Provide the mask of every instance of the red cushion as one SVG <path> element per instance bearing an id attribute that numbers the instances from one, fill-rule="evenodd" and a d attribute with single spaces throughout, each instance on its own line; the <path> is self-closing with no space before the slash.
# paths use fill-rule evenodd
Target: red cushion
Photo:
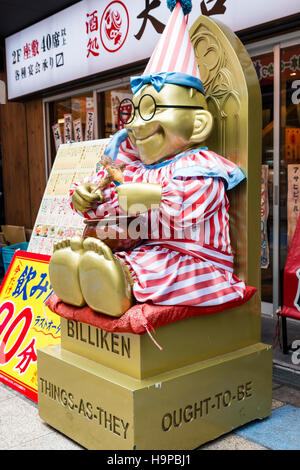
<path id="1" fill-rule="evenodd" d="M 206 307 L 180 306 L 167 306 L 155 305 L 148 303 L 137 304 L 132 307 L 120 317 L 117 318 L 102 314 L 96 312 L 87 306 L 79 308 L 64 303 L 53 293 L 45 303 L 51 311 L 67 319 L 82 322 L 102 329 L 109 332 L 118 332 L 139 334 L 143 334 L 152 327 L 155 328 L 184 319 L 197 316 L 213 314 L 219 312 L 244 304 L 254 295 L 257 289 L 247 285 L 244 298 L 228 302 L 222 305 Z"/>
<path id="2" fill-rule="evenodd" d="M 289 307 L 285 306 L 283 306 L 281 312 L 279 313 L 283 316 L 284 316 L 300 320 L 300 312 L 294 308 Z"/>

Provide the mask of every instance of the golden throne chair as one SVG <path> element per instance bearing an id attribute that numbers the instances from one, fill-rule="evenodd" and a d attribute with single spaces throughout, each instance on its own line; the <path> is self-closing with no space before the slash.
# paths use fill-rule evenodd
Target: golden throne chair
<path id="1" fill-rule="evenodd" d="M 272 385 L 272 352 L 270 347 L 261 343 L 260 294 L 260 176 L 261 154 L 261 107 L 260 88 L 252 62 L 241 42 L 226 26 L 201 15 L 191 28 L 190 32 L 207 98 L 208 106 L 214 118 L 214 130 L 206 144 L 212 150 L 237 164 L 246 173 L 246 180 L 229 193 L 231 207 L 230 212 L 231 241 L 235 259 L 235 274 L 247 284 L 257 289 L 256 294 L 244 304 L 218 313 L 189 318 L 157 328 L 154 339 L 163 347 L 162 351 L 155 347 L 148 335 L 107 332 L 91 325 L 61 317 L 62 334 L 61 345 L 38 350 L 38 379 L 42 386 L 39 390 L 39 411 L 41 418 L 87 448 L 98 449 L 192 449 L 254 419 L 267 417 L 271 411 Z M 68 390 L 72 397 L 71 404 L 63 406 L 54 396 L 54 389 Z M 80 415 L 74 404 L 76 397 L 84 397 L 85 409 Z"/>
<path id="2" fill-rule="evenodd" d="M 261 94 L 258 79 L 252 62 L 246 50 L 235 34 L 223 24 L 213 21 L 203 15 L 195 22 L 190 31 L 192 41 L 205 90 L 209 109 L 214 117 L 214 124 L 213 131 L 207 142 L 208 148 L 236 163 L 246 174 L 246 181 L 238 186 L 236 190 L 229 193 L 230 203 L 230 224 L 232 248 L 235 256 L 235 273 L 248 284 L 256 287 L 260 297 L 260 194 L 261 160 Z"/>

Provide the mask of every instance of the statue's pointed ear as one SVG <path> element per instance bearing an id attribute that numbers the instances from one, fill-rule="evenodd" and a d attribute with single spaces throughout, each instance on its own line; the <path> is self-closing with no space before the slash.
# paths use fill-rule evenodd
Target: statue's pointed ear
<path id="1" fill-rule="evenodd" d="M 190 139 L 193 142 L 202 142 L 206 140 L 209 136 L 212 130 L 213 124 L 213 118 L 210 112 L 206 110 L 198 110 L 195 114 L 195 118 L 194 127 L 192 135 Z"/>

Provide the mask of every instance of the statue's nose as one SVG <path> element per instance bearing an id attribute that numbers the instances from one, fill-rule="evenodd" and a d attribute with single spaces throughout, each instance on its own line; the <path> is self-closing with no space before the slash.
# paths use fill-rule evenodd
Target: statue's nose
<path id="1" fill-rule="evenodd" d="M 136 115 L 134 120 L 132 122 L 127 128 L 130 132 L 131 130 L 133 134 L 136 139 L 143 138 L 147 137 L 152 131 L 152 130 L 155 126 L 154 122 L 152 121 L 145 121 L 138 115 Z"/>

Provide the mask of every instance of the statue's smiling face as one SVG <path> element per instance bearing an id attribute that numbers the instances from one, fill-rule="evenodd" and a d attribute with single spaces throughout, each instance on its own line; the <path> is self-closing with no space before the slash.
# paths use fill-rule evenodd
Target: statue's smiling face
<path id="1" fill-rule="evenodd" d="M 136 108 L 140 105 L 140 113 L 136 110 L 134 118 L 131 123 L 126 126 L 131 141 L 138 151 L 141 161 L 149 165 L 162 161 L 195 146 L 195 141 L 191 141 L 194 131 L 196 117 L 200 112 L 207 113 L 198 109 L 180 108 L 176 108 L 177 105 L 182 106 L 190 106 L 206 108 L 205 99 L 201 93 L 184 86 L 169 84 L 165 84 L 161 90 L 157 92 L 152 85 L 146 85 L 137 93 L 133 96 L 133 102 Z M 158 107 L 163 105 L 174 106 L 169 108 Z M 144 120 L 140 114 L 145 118 L 150 120 Z"/>

